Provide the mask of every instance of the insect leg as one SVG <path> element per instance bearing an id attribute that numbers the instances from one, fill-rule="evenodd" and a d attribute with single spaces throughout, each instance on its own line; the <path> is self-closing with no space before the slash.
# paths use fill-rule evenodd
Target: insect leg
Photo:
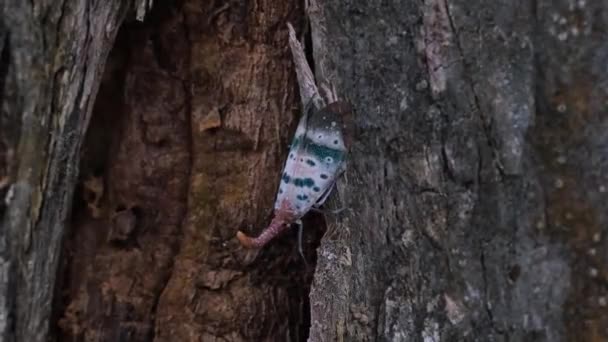
<path id="1" fill-rule="evenodd" d="M 335 215 L 339 214 L 345 210 L 347 208 L 340 208 L 332 210 L 326 210 L 313 207 L 313 208 L 310 209 L 311 211 L 323 214 L 330 214 Z"/>
<path id="2" fill-rule="evenodd" d="M 295 221 L 295 223 L 298 227 L 298 237 L 297 235 L 298 243 L 298 251 L 303 260 L 307 267 L 308 265 L 306 259 L 303 252 L 302 245 L 302 244 L 303 224 L 301 220 L 299 220 Z"/>
<path id="3" fill-rule="evenodd" d="M 332 191 L 335 187 L 335 180 L 330 186 L 322 195 L 319 199 L 313 206 L 311 209 L 312 211 L 319 212 L 325 214 L 333 214 L 335 215 L 340 213 L 347 208 L 340 208 L 333 210 L 321 210 L 320 207 L 325 203 Z"/>
<path id="4" fill-rule="evenodd" d="M 321 196 L 313 206 L 315 208 L 320 208 L 328 198 L 332 191 L 335 186 L 335 181 L 334 181 Z"/>

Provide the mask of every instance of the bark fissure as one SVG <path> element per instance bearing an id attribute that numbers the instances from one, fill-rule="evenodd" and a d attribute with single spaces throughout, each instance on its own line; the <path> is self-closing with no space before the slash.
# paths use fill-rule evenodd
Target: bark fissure
<path id="1" fill-rule="evenodd" d="M 481 239 L 479 247 L 481 252 L 479 261 L 481 266 L 483 284 L 484 302 L 484 306 L 485 310 L 491 329 L 501 335 L 505 333 L 496 325 L 492 308 L 491 299 L 489 292 L 488 271 L 486 266 L 485 255 L 485 246 L 486 242 Z"/>
<path id="2" fill-rule="evenodd" d="M 70 0 L 63 0 L 59 5 L 59 15 L 56 23 L 55 24 L 55 41 L 60 38 L 63 21 L 66 14 L 67 8 L 69 1 Z M 49 9 L 49 12 L 53 11 Z"/>
<path id="3" fill-rule="evenodd" d="M 449 0 L 443 0 L 443 1 L 448 18 L 451 31 L 454 35 L 456 45 L 460 58 L 463 62 L 463 67 L 464 71 L 462 75 L 469 85 L 475 110 L 479 117 L 479 121 L 483 130 L 487 145 L 492 150 L 492 162 L 498 171 L 503 176 L 505 176 L 503 168 L 500 163 L 500 158 L 498 158 L 498 151 L 493 137 L 492 124 L 489 117 L 485 115 L 480 103 L 480 96 L 477 94 L 476 85 L 472 77 L 471 78 L 472 73 L 469 66 L 470 62 L 466 58 L 460 39 L 459 33 L 455 25 L 454 19 L 451 12 L 449 4 Z"/>

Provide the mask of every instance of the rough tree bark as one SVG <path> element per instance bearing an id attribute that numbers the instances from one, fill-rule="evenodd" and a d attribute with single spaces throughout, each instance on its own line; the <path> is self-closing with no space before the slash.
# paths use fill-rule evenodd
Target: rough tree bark
<path id="1" fill-rule="evenodd" d="M 608 339 L 608 249 L 605 235 L 608 224 L 608 68 L 608 5 L 598 1 L 549 0 L 494 2 L 475 0 L 374 1 L 309 1 L 310 36 L 307 42 L 317 81 L 333 83 L 340 98 L 349 99 L 355 109 L 356 134 L 348 168 L 335 197 L 347 209 L 337 216 L 310 216 L 305 234 L 308 263 L 315 263 L 314 278 L 295 251 L 295 233 L 286 234 L 261 251 L 244 251 L 233 238 L 238 228 L 258 233 L 268 220 L 288 142 L 299 115 L 297 85 L 287 41 L 287 21 L 304 28 L 304 3 L 266 0 L 156 2 L 142 24 L 124 17 L 142 17 L 151 1 L 70 1 L 52 2 L 7 0 L 0 5 L 0 175 L 2 228 L 0 232 L 0 341 L 304 341 L 602 341 Z"/>
<path id="2" fill-rule="evenodd" d="M 125 25 L 109 63 L 115 67 L 108 71 L 95 109 L 82 170 L 82 190 L 68 247 L 70 255 L 61 323 L 62 338 L 68 340 L 133 341 L 246 340 L 251 341 L 300 339 L 306 331 L 305 301 L 311 277 L 288 244 L 256 254 L 244 251 L 233 238 L 238 228 L 267 224 L 274 195 L 277 171 L 282 164 L 291 129 L 297 121 L 295 86 L 285 27 L 287 21 L 298 22 L 302 12 L 293 2 L 259 1 L 254 3 L 185 1 L 178 4 L 159 4 L 147 17 L 145 24 Z"/>
<path id="3" fill-rule="evenodd" d="M 353 99 L 359 132 L 341 193 L 349 213 L 332 225 L 322 242 L 311 297 L 312 314 L 311 341 L 575 341 L 602 341 L 608 338 L 606 246 L 608 159 L 607 151 L 608 51 L 606 44 L 608 5 L 598 1 L 493 1 L 428 0 L 415 2 L 318 1 L 320 6 L 313 9 L 313 42 L 317 76 L 333 79 L 343 96 Z"/>
<path id="4" fill-rule="evenodd" d="M 0 99 L 2 106 L 0 117 L 0 173 L 3 201 L 1 205 L 2 227 L 0 234 L 0 339 L 4 341 L 44 341 L 48 340 L 57 269 L 68 214 L 72 206 L 72 195 L 78 172 L 79 152 L 106 59 L 128 5 L 127 1 L 31 1 L 7 0 L 0 3 Z"/>

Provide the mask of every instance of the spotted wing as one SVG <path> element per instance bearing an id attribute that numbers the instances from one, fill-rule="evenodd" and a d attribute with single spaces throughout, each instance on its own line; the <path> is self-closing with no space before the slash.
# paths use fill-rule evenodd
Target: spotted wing
<path id="1" fill-rule="evenodd" d="M 277 210 L 285 201 L 298 218 L 303 216 L 323 195 L 332 186 L 343 167 L 346 157 L 346 148 L 343 135 L 342 122 L 342 116 L 349 107 L 344 103 L 339 101 L 333 103 L 318 111 L 312 110 L 303 116 L 296 131 L 283 172 L 275 206 Z"/>

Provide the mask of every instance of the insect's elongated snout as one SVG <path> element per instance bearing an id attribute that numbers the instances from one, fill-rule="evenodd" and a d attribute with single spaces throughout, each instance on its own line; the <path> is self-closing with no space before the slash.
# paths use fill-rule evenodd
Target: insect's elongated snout
<path id="1" fill-rule="evenodd" d="M 257 237 L 253 238 L 248 236 L 244 233 L 238 230 L 236 237 L 244 248 L 261 248 L 267 244 L 271 240 L 278 235 L 283 231 L 289 226 L 281 217 L 275 217 L 267 228 Z"/>
<path id="2" fill-rule="evenodd" d="M 248 248 L 261 248 L 263 245 L 255 238 L 250 237 L 248 236 L 244 233 L 240 231 L 238 231 L 236 235 L 237 238 L 243 247 Z"/>

